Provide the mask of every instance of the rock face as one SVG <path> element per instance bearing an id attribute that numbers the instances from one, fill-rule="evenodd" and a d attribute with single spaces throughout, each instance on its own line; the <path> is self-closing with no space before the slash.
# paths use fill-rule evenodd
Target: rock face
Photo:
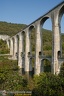
<path id="1" fill-rule="evenodd" d="M 5 40 L 9 38 L 11 36 L 5 35 L 0 35 L 0 39 Z"/>

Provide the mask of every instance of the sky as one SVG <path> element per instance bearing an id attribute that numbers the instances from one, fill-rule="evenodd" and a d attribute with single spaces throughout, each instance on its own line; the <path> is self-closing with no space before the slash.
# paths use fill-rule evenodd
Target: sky
<path id="1" fill-rule="evenodd" d="M 37 19 L 41 16 L 42 16 L 54 7 L 58 4 L 64 0 L 0 0 L 0 21 L 4 21 L 14 23 L 27 24 L 28 25 Z M 46 22 L 45 21 L 44 27 L 49 27 L 47 28 L 51 29 L 51 25 L 50 27 L 51 24 L 48 24 L 48 22 L 51 23 L 50 20 Z M 64 15 L 62 19 L 63 22 L 61 22 L 62 24 L 62 31 L 64 32 L 63 26 L 64 20 Z"/>

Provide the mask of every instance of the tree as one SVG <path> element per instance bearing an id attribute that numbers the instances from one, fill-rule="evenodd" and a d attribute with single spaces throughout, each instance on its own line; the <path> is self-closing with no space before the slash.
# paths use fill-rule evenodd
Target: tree
<path id="1" fill-rule="evenodd" d="M 33 91 L 32 92 L 32 96 L 63 96 L 64 95 L 63 90 L 63 86 L 61 82 L 61 78 L 59 76 L 49 73 L 43 73 L 38 76 L 35 76 L 34 79 L 34 86 L 35 84 Z"/>
<path id="2" fill-rule="evenodd" d="M 59 75 L 60 77 L 64 77 L 64 61 L 63 64 L 61 66 Z"/>

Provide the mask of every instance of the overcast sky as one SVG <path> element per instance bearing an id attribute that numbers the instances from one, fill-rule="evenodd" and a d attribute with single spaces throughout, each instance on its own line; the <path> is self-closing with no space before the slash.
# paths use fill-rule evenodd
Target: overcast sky
<path id="1" fill-rule="evenodd" d="M 28 25 L 29 24 L 40 17 L 41 16 L 43 15 L 50 10 L 52 10 L 50 9 L 56 6 L 56 5 L 63 1 L 64 0 L 0 0 L 0 21 L 4 21 L 8 22 L 15 23 L 27 24 Z M 49 27 L 47 28 L 51 29 L 51 26 L 48 26 L 51 24 L 46 24 L 46 23 L 45 21 L 44 27 Z M 63 25 L 64 21 L 64 17 L 63 15 L 62 21 L 63 21 L 62 26 L 62 30 L 64 33 Z M 47 23 L 49 22 L 51 21 L 47 21 Z"/>

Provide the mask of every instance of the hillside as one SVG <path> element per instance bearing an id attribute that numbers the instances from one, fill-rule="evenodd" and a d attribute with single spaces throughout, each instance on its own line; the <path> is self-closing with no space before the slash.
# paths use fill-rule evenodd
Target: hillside
<path id="1" fill-rule="evenodd" d="M 10 90 L 14 91 L 21 90 L 32 90 L 34 88 L 34 84 L 31 78 L 30 83 L 26 78 L 26 76 L 22 76 L 20 75 L 20 71 L 18 70 L 17 61 L 11 60 L 7 60 L 9 59 L 5 56 L 1 57 L 3 56 L 0 56 L 0 90 L 6 90 L 10 91 Z M 4 22 L 0 22 L 0 34 L 6 34 L 10 36 L 13 36 L 14 35 L 26 26 L 27 25 L 21 24 L 16 24 Z M 50 30 L 42 29 L 42 39 L 43 37 L 42 41 L 43 47 L 42 45 L 43 53 L 46 55 L 50 55 L 51 57 L 52 53 L 52 32 Z M 1 40 L 0 41 L 0 54 L 5 54 L 9 52 L 9 50 L 5 41 Z M 35 30 L 33 29 L 31 33 L 31 42 L 32 52 L 34 55 L 35 51 Z M 49 63 L 46 59 L 46 61 L 44 61 L 44 71 L 46 72 L 50 72 L 50 61 Z M 64 51 L 64 34 L 61 35 L 62 39 L 62 47 Z M 34 65 L 34 58 L 32 61 L 32 65 Z"/>
<path id="2" fill-rule="evenodd" d="M 12 36 L 21 31 L 21 30 L 27 26 L 26 24 L 17 24 L 4 22 L 0 21 L 0 34 L 5 34 L 11 36 Z M 42 42 L 43 46 L 42 47 L 44 48 L 42 48 L 44 52 L 44 54 L 49 55 L 50 55 L 53 53 L 51 52 L 52 48 L 52 31 L 50 30 L 42 29 L 42 39 L 43 37 Z M 33 29 L 31 33 L 32 37 L 31 35 L 31 39 L 32 43 L 31 41 L 32 51 L 35 51 L 35 30 Z M 64 50 L 64 34 L 61 35 L 62 43 L 62 49 Z M 62 52 L 64 53 L 64 51 Z"/>
<path id="3" fill-rule="evenodd" d="M 0 22 L 0 34 L 5 34 L 11 36 L 13 36 L 14 35 L 22 29 L 26 27 L 26 25 L 24 24 L 17 24 L 4 22 Z"/>

